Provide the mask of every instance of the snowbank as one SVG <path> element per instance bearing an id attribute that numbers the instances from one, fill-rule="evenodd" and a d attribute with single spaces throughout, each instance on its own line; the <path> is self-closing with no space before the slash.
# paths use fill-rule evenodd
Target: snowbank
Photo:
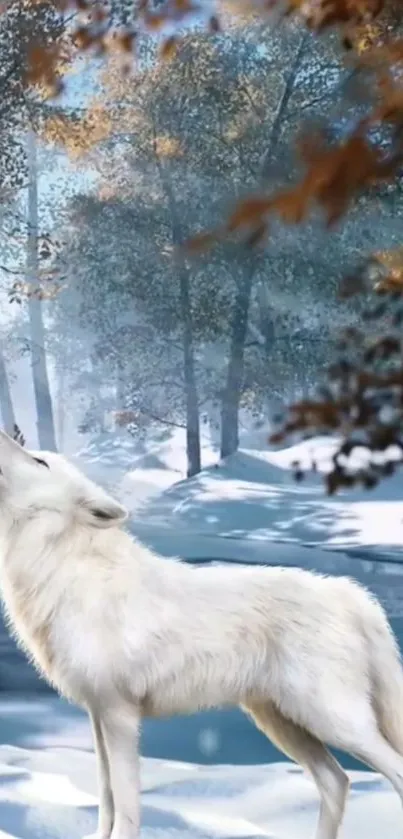
<path id="1" fill-rule="evenodd" d="M 91 438 L 86 445 L 77 452 L 75 456 L 79 466 L 84 469 L 91 478 L 105 486 L 133 511 L 142 503 L 186 477 L 186 450 L 185 429 L 180 428 L 164 431 L 145 441 L 136 440 L 125 429 L 103 433 Z M 206 467 L 217 461 L 217 454 L 212 447 L 209 435 L 204 435 L 202 439 L 202 462 Z"/>
<path id="2" fill-rule="evenodd" d="M 293 563 L 299 564 L 300 546 L 320 547 L 333 551 L 354 552 L 358 555 L 380 555 L 384 558 L 403 558 L 403 476 L 400 472 L 371 491 L 348 491 L 331 498 L 325 495 L 321 472 L 327 468 L 335 443 L 322 438 L 279 451 L 240 451 L 225 461 L 209 467 L 192 479 L 178 482 L 168 489 L 149 498 L 140 509 L 137 502 L 131 526 L 132 532 L 163 552 L 194 558 L 205 557 L 243 559 L 247 561 L 261 561 L 270 545 L 282 543 L 288 545 L 288 555 L 294 555 Z M 306 468 L 313 460 L 317 463 L 318 473 L 307 477 L 297 484 L 293 477 L 292 463 L 298 461 Z"/>
<path id="3" fill-rule="evenodd" d="M 149 759 L 143 759 L 141 769 L 142 797 L 142 839 L 158 839 L 169 836 L 181 839 L 246 839 L 262 836 L 272 839 L 307 839 L 311 836 L 318 813 L 318 797 L 313 783 L 298 767 L 288 763 L 254 766 L 208 766 Z M 35 714 L 35 704 L 13 703 L 13 725 L 8 725 L 8 745 L 0 745 L 0 836 L 5 839 L 78 839 L 95 830 L 97 799 L 95 759 L 90 747 L 88 723 L 82 719 L 80 726 L 71 725 L 71 710 L 62 703 L 53 703 L 53 712 L 41 715 L 33 749 L 21 744 L 21 733 Z M 397 839 L 401 836 L 402 816 L 399 799 L 386 782 L 373 773 L 351 772 L 352 785 L 342 835 L 343 839 L 356 839 L 361 836 L 367 839 Z"/>
<path id="4" fill-rule="evenodd" d="M 203 472 L 191 479 L 185 479 L 186 467 L 184 429 L 174 429 L 144 443 L 136 441 L 125 431 L 103 434 L 92 440 L 77 455 L 77 460 L 90 476 L 104 485 L 126 504 L 132 516 L 130 527 L 133 534 L 164 554 L 177 554 L 193 560 L 206 558 L 254 561 L 271 561 L 273 544 L 288 545 L 288 563 L 299 564 L 304 553 L 300 546 L 320 548 L 362 556 L 381 556 L 385 559 L 403 560 L 403 472 L 399 472 L 372 491 L 345 491 L 332 498 L 326 497 L 321 473 L 328 469 L 336 441 L 328 438 L 319 438 L 277 451 L 263 450 L 241 450 L 221 463 L 208 435 L 203 440 Z M 317 474 L 309 474 L 302 483 L 295 483 L 292 466 L 296 461 L 306 470 L 313 460 L 316 464 Z"/>

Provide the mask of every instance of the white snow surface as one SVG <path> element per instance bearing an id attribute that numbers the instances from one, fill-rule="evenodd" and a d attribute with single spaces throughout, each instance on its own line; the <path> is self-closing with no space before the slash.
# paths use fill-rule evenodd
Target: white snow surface
<path id="1" fill-rule="evenodd" d="M 106 486 L 126 504 L 132 512 L 146 500 L 163 491 L 186 477 L 186 437 L 184 429 L 179 428 L 146 441 L 137 441 L 125 430 L 116 430 L 112 433 L 105 432 L 89 440 L 86 445 L 76 453 L 67 452 L 68 456 L 75 456 L 80 466 L 95 480 Z M 217 461 L 217 455 L 208 436 L 202 435 L 201 441 L 203 465 L 208 466 Z"/>
<path id="2" fill-rule="evenodd" d="M 272 839 L 308 839 L 312 834 L 318 811 L 318 798 L 314 784 L 298 767 L 290 763 L 253 766 L 207 766 L 142 758 L 141 771 L 142 801 L 142 838 L 147 839 L 250 839 L 262 836 Z M 0 701 L 1 739 L 7 738 L 7 745 L 0 745 L 0 838 L 8 839 L 77 839 L 93 831 L 96 825 L 97 792 L 94 754 L 91 750 L 89 727 L 84 715 L 57 699 L 15 700 L 11 697 Z M 398 797 L 384 780 L 374 773 L 350 772 L 352 786 L 341 837 L 345 839 L 398 839 L 401 834 L 403 817 Z"/>
<path id="3" fill-rule="evenodd" d="M 241 450 L 224 461 L 211 463 L 198 475 L 190 479 L 178 481 L 162 488 L 156 488 L 141 499 L 141 484 L 144 472 L 139 471 L 140 493 L 136 491 L 137 473 L 135 468 L 126 479 L 134 489 L 132 499 L 129 491 L 120 494 L 132 513 L 130 528 L 133 533 L 163 553 L 183 556 L 190 559 L 209 557 L 256 561 L 271 561 L 274 544 L 282 543 L 298 564 L 298 546 L 313 546 L 331 551 L 358 551 L 388 558 L 403 559 L 403 472 L 399 469 L 392 478 L 384 479 L 375 490 L 342 491 L 332 498 L 326 495 L 323 482 L 323 473 L 328 467 L 335 442 L 321 438 L 278 451 L 262 450 Z M 309 473 L 301 483 L 294 480 L 292 464 L 296 461 L 308 468 L 313 459 L 316 463 L 317 473 Z"/>
<path id="4" fill-rule="evenodd" d="M 393 477 L 384 480 L 372 491 L 359 490 L 339 492 L 335 497 L 327 497 L 322 474 L 328 469 L 336 440 L 319 438 L 276 451 L 269 450 L 266 433 L 260 432 L 254 449 L 242 449 L 222 462 L 207 435 L 203 437 L 202 454 L 203 469 L 199 475 L 187 480 L 184 431 L 179 429 L 142 448 L 125 432 L 101 436 L 77 453 L 78 462 L 90 476 L 107 487 L 128 507 L 131 517 L 129 526 L 132 533 L 164 555 L 178 555 L 188 559 L 229 559 L 261 562 L 272 561 L 274 545 L 280 545 L 281 556 L 299 565 L 302 546 L 324 549 L 328 552 L 347 552 L 380 558 L 403 561 L 403 468 L 398 469 Z M 311 472 L 298 484 L 293 477 L 293 464 L 297 461 L 307 469 L 315 460 L 317 473 Z"/>

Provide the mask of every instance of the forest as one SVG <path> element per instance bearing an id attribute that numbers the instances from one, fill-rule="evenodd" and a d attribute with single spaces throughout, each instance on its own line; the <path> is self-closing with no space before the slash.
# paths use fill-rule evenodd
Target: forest
<path id="1" fill-rule="evenodd" d="M 319 404 L 307 417 L 303 407 L 285 431 L 329 427 L 325 406 L 337 397 L 328 385 L 328 366 L 342 391 L 355 369 L 334 369 L 342 335 L 353 336 L 352 356 L 376 347 L 367 363 L 386 361 L 395 353 L 384 311 L 366 319 L 367 299 L 340 293 L 340 284 L 365 263 L 366 278 L 399 277 L 391 291 L 399 297 L 400 257 L 389 267 L 390 254 L 400 254 L 402 202 L 398 144 L 401 140 L 399 8 L 379 24 L 368 23 L 370 3 L 347 53 L 345 27 L 354 18 L 355 4 L 324 3 L 320 20 L 309 26 L 294 13 L 273 24 L 259 10 L 222 8 L 220 23 L 193 21 L 191 7 L 172 4 L 138 10 L 148 22 L 135 36 L 135 56 L 126 63 L 134 38 L 130 23 L 135 12 L 123 3 L 104 11 L 83 4 L 65 9 L 50 1 L 11 0 L 0 15 L 1 89 L 0 129 L 1 213 L 1 291 L 0 402 L 4 427 L 24 431 L 15 370 L 28 367 L 39 447 L 65 449 L 69 435 L 99 433 L 111 427 L 124 427 L 137 439 L 172 427 L 185 429 L 188 477 L 202 469 L 201 437 L 207 428 L 224 458 L 236 451 L 243 433 L 250 433 L 280 416 L 290 404 L 306 406 L 307 395 L 319 387 Z M 307 182 L 297 145 L 302 143 L 306 162 L 315 170 L 314 139 L 320 137 L 329 171 L 331 150 L 341 153 L 341 168 L 330 193 L 307 213 L 294 185 Z M 358 167 L 366 148 L 359 133 L 365 120 L 372 147 L 385 156 Z M 367 399 L 360 382 L 351 399 L 365 401 L 365 428 L 376 420 L 372 394 Z M 345 405 L 338 409 L 329 426 L 347 435 Z M 109 26 L 120 26 L 117 48 L 104 49 Z M 369 124 L 375 86 L 383 108 L 375 123 Z M 390 351 L 377 352 L 380 316 Z M 388 443 L 397 441 L 402 418 L 395 413 Z M 229 235 L 212 235 L 213 248 L 203 243 L 228 220 Z M 373 55 L 377 49 L 386 65 L 379 80 Z M 166 23 L 176 32 L 190 13 L 189 26 L 165 38 Z M 389 37 L 395 38 L 395 53 L 382 53 Z M 365 347 L 356 345 L 364 323 Z M 346 156 L 360 139 L 359 154 Z M 323 218 L 323 208 L 333 225 L 330 232 Z M 87 15 L 89 23 L 77 25 L 78 15 Z M 359 61 L 369 55 L 363 70 Z"/>

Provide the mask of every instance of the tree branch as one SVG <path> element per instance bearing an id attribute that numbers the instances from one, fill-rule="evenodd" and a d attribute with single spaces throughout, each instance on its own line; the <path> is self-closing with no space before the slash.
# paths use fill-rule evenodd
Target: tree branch
<path id="1" fill-rule="evenodd" d="M 309 39 L 309 32 L 305 31 L 301 37 L 295 57 L 285 83 L 282 95 L 279 102 L 272 126 L 267 151 L 263 159 L 261 174 L 263 179 L 268 178 L 271 160 L 271 156 L 277 144 L 279 139 L 283 121 L 283 117 L 288 105 L 294 90 L 295 81 L 299 66 Z"/>
<path id="2" fill-rule="evenodd" d="M 139 408 L 138 410 L 140 414 L 143 414 L 153 420 L 165 425 L 172 427 L 186 429 L 186 425 L 182 423 L 178 423 L 167 419 L 165 419 L 144 408 Z"/>
<path id="3" fill-rule="evenodd" d="M 306 103 L 301 105 L 294 111 L 289 112 L 288 118 L 291 119 L 295 116 L 299 116 L 301 112 L 308 110 L 324 101 L 330 99 L 337 93 L 342 91 L 345 86 L 351 81 L 356 74 L 356 68 L 347 75 L 348 76 L 340 81 L 329 91 L 327 91 Z"/>

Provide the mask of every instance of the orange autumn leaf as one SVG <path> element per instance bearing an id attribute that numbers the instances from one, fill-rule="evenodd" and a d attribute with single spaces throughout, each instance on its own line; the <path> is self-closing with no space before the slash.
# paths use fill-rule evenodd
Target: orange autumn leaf
<path id="1" fill-rule="evenodd" d="M 191 254 L 194 254 L 205 251 L 217 243 L 218 239 L 217 233 L 211 232 L 207 232 L 203 233 L 197 234 L 186 241 L 185 247 L 186 251 Z"/>
<path id="2" fill-rule="evenodd" d="M 177 40 L 175 36 L 171 36 L 171 37 L 165 40 L 160 50 L 160 54 L 161 58 L 165 59 L 169 59 L 173 57 L 176 53 L 177 49 Z"/>
<path id="3" fill-rule="evenodd" d="M 273 209 L 284 223 L 289 224 L 298 224 L 303 220 L 307 210 L 307 198 L 304 185 L 302 184 L 294 189 L 278 194 L 274 199 L 272 205 Z"/>
<path id="4" fill-rule="evenodd" d="M 301 157 L 309 163 L 306 174 L 296 186 L 272 196 L 261 195 L 243 199 L 229 218 L 226 229 L 231 233 L 243 228 L 249 228 L 256 231 L 267 226 L 270 214 L 274 212 L 287 224 L 296 224 L 301 222 L 315 203 L 324 210 L 328 226 L 332 225 L 345 213 L 356 193 L 380 179 L 391 175 L 388 166 L 377 148 L 373 146 L 360 133 L 356 133 L 340 146 L 327 148 L 317 137 L 310 142 L 306 139 L 301 147 Z M 252 243 L 255 239 L 249 235 L 248 241 Z"/>
<path id="5" fill-rule="evenodd" d="M 257 196 L 252 198 L 245 199 L 241 201 L 236 209 L 231 215 L 228 222 L 228 230 L 232 232 L 240 227 L 249 226 L 254 226 L 260 223 L 263 217 L 267 215 L 272 208 L 273 202 L 271 198 Z"/>
<path id="6" fill-rule="evenodd" d="M 62 84 L 59 74 L 59 66 L 63 59 L 63 48 L 61 43 L 57 43 L 44 46 L 31 45 L 28 51 L 28 59 L 26 77 L 28 83 L 34 86 L 38 85 L 42 85 L 48 88 L 55 94 L 60 91 Z"/>

